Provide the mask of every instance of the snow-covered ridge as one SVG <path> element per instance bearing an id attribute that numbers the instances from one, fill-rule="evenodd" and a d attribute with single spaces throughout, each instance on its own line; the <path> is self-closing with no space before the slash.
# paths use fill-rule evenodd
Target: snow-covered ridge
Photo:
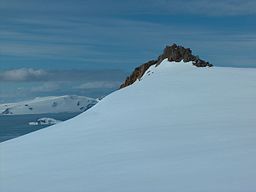
<path id="1" fill-rule="evenodd" d="M 92 98 L 82 96 L 70 95 L 66 95 L 64 96 L 56 96 L 42 97 L 38 97 L 32 100 L 19 102 L 16 103 L 0 104 L 0 114 L 5 115 L 11 115 L 32 114 L 55 113 L 66 112 L 82 112 L 88 109 L 97 103 L 97 100 Z"/>
<path id="2" fill-rule="evenodd" d="M 148 192 L 152 191 L 167 192 L 173 191 L 182 192 L 231 192 L 256 191 L 256 172 L 255 168 L 256 156 L 256 69 L 226 68 L 222 67 L 204 68 L 198 68 L 188 63 L 181 62 L 177 63 L 164 60 L 158 67 L 151 66 L 141 79 L 129 86 L 117 91 L 106 97 L 91 109 L 67 121 L 0 144 L 1 156 L 1 164 L 0 185 L 2 191 L 15 192 L 32 192 L 40 190 L 42 192 L 68 192 L 72 191 L 81 192 L 87 191 L 102 192 Z"/>
<path id="3" fill-rule="evenodd" d="M 167 45 L 163 51 L 163 53 L 156 58 L 158 59 L 152 60 L 151 60 L 135 68 L 133 72 L 127 77 L 125 81 L 121 84 L 120 89 L 130 85 L 141 78 L 149 67 L 155 65 L 157 66 L 163 62 L 161 61 L 167 60 L 171 62 L 175 62 L 179 63 L 180 62 L 185 63 L 189 63 L 195 66 L 200 67 L 211 67 L 214 65 L 210 63 L 201 59 L 200 59 L 198 55 L 197 56 L 192 54 L 192 50 L 190 48 L 186 48 L 182 46 L 174 44 L 170 46 Z"/>

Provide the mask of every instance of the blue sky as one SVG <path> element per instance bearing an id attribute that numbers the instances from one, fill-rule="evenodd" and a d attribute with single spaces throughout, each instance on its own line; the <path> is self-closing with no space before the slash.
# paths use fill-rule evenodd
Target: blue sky
<path id="1" fill-rule="evenodd" d="M 244 67 L 256 67 L 256 0 L 156 0 L 125 1 L 117 0 L 107 0 L 103 1 L 87 0 L 0 0 L 0 83 L 1 89 L 0 102 L 20 100 L 36 96 L 70 94 L 81 94 L 96 97 L 106 94 L 118 87 L 117 86 L 134 67 L 158 56 L 167 44 L 176 43 L 192 49 L 194 53 L 217 66 Z M 63 91 L 63 84 L 68 85 Z M 89 83 L 92 86 L 81 86 Z"/>

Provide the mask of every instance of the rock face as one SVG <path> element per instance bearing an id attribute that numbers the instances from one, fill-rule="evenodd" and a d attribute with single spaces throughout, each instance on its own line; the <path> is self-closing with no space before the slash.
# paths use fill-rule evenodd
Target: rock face
<path id="1" fill-rule="evenodd" d="M 148 62 L 143 64 L 136 68 L 135 69 L 131 75 L 127 77 L 125 81 L 120 87 L 120 89 L 130 85 L 136 81 L 136 80 L 141 78 L 147 69 L 152 65 L 156 64 L 157 62 L 157 60 L 152 60 Z"/>
<path id="2" fill-rule="evenodd" d="M 212 67 L 213 65 L 201 59 L 197 56 L 193 55 L 191 49 L 182 47 L 175 44 L 174 44 L 170 46 L 166 46 L 162 53 L 158 58 L 157 60 L 152 60 L 145 63 L 136 68 L 135 69 L 130 76 L 127 77 L 125 81 L 120 87 L 120 89 L 130 85 L 134 83 L 136 80 L 141 78 L 145 72 L 151 65 L 155 65 L 158 66 L 163 60 L 167 58 L 169 60 L 167 61 L 172 61 L 179 62 L 183 60 L 184 62 L 188 62 L 192 61 L 193 65 L 197 66 L 198 67 Z"/>

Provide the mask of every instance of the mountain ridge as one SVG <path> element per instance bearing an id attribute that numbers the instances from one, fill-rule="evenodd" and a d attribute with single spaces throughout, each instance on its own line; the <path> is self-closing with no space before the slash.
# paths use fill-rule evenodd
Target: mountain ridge
<path id="1" fill-rule="evenodd" d="M 164 49 L 162 54 L 158 56 L 159 57 L 155 60 L 151 60 L 135 68 L 131 75 L 127 77 L 125 81 L 120 85 L 120 89 L 128 86 L 132 84 L 137 80 L 138 80 L 143 76 L 145 72 L 150 66 L 154 65 L 158 66 L 163 60 L 167 58 L 170 62 L 174 61 L 175 62 L 179 62 L 183 61 L 186 63 L 192 61 L 192 64 L 197 67 L 212 67 L 213 65 L 208 62 L 201 59 L 199 57 L 192 54 L 192 50 L 190 48 L 186 48 L 182 46 L 178 45 L 174 43 L 170 46 L 167 45 Z"/>

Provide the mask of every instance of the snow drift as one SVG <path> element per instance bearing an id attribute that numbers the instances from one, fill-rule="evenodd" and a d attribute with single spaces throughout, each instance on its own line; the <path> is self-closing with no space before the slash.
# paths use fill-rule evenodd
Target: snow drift
<path id="1" fill-rule="evenodd" d="M 193 66 L 191 62 L 185 63 L 181 62 L 177 63 L 165 60 L 157 67 L 151 66 L 141 79 L 129 86 L 117 91 L 106 97 L 96 105 L 82 114 L 70 120 L 18 138 L 4 142 L 0 144 L 1 156 L 1 170 L 0 181 L 1 191 L 16 192 L 32 192 L 36 191 L 47 192 L 76 192 L 93 191 L 97 192 L 154 191 L 205 192 L 256 191 L 256 185 L 256 117 L 256 69 L 226 68 L 221 67 L 199 68 Z"/>

